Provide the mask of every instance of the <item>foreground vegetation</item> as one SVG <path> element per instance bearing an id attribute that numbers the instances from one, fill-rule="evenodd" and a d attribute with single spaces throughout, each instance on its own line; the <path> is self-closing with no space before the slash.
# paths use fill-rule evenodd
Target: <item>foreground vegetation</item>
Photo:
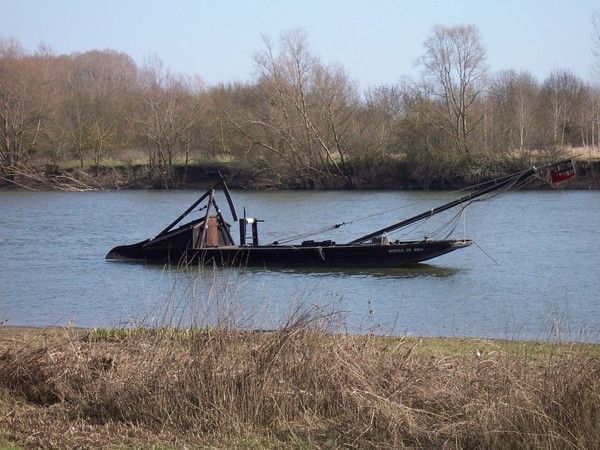
<path id="1" fill-rule="evenodd" d="M 373 180 L 401 176 L 422 187 L 462 183 L 471 184 L 506 173 L 507 167 L 523 166 L 523 161 L 553 159 L 573 147 L 589 148 L 597 158 L 600 146 L 600 89 L 563 68 L 538 81 L 529 72 L 489 72 L 483 39 L 474 25 L 436 27 L 424 39 L 423 52 L 418 61 L 423 76 L 393 85 L 377 86 L 361 91 L 343 67 L 326 63 L 311 52 L 307 36 L 301 31 L 283 32 L 278 42 L 267 39 L 255 56 L 256 75 L 251 82 L 206 87 L 199 77 L 186 77 L 171 73 L 159 59 L 138 67 L 129 55 L 106 49 L 57 56 L 48 45 L 42 45 L 33 53 L 28 53 L 14 40 L 0 38 L 0 183 L 22 183 L 24 179 L 44 180 L 48 173 L 55 176 L 61 167 L 73 165 L 82 169 L 91 160 L 91 177 L 58 173 L 60 183 L 81 188 L 93 188 L 96 174 L 116 159 L 139 161 L 149 170 L 145 177 L 154 187 L 175 187 L 187 181 L 177 170 L 220 157 L 232 162 L 258 186 L 300 188 L 373 186 Z M 600 74 L 600 24 L 598 20 L 593 41 L 594 63 Z"/>
<path id="2" fill-rule="evenodd" d="M 595 448 L 600 440 L 600 346 L 594 345 L 447 339 L 422 339 L 348 335 L 331 332 L 331 317 L 310 313 L 297 313 L 279 330 L 261 332 L 226 329 L 124 329 L 109 330 L 0 328 L 0 437 L 8 444 L 30 447 L 148 446 L 287 447 L 464 447 Z"/>

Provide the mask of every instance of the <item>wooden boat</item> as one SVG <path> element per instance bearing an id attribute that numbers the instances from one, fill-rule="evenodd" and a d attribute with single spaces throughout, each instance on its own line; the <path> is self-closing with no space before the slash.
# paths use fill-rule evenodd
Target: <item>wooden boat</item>
<path id="1" fill-rule="evenodd" d="M 518 187 L 548 170 L 548 181 L 554 183 L 563 182 L 576 174 L 572 160 L 566 160 L 558 163 L 549 164 L 497 179 L 485 184 L 480 190 L 472 192 L 458 199 L 365 235 L 345 244 L 338 244 L 330 240 L 317 241 L 309 240 L 297 245 L 281 245 L 277 242 L 267 245 L 259 244 L 258 225 L 262 220 L 250 217 L 238 217 L 231 195 L 223 177 L 219 173 L 219 180 L 184 212 L 155 237 L 133 244 L 114 247 L 107 255 L 105 259 L 114 260 L 141 261 L 149 263 L 192 264 L 214 264 L 227 266 L 332 267 L 397 267 L 418 263 L 472 245 L 472 240 L 443 239 L 439 240 L 391 241 L 386 234 L 460 205 L 464 205 L 495 191 Z M 226 222 L 215 200 L 215 191 L 218 187 L 222 189 L 228 202 L 233 220 L 239 227 L 239 243 L 235 244 L 231 231 L 231 225 Z M 197 207 L 204 211 L 203 216 L 174 228 Z M 249 225 L 251 229 L 251 236 L 247 236 Z M 331 228 L 341 227 L 339 223 Z"/>

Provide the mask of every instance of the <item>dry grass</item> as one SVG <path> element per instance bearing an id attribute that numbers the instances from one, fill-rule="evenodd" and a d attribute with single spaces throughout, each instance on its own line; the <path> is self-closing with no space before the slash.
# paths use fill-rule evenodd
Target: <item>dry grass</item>
<path id="1" fill-rule="evenodd" d="M 534 345 L 486 341 L 422 340 L 345 335 L 330 332 L 330 317 L 311 311 L 297 312 L 280 329 L 270 332 L 242 332 L 224 328 L 209 329 L 55 330 L 41 335 L 33 331 L 9 333 L 0 347 L 0 439 L 28 447 L 131 446 L 304 447 L 398 447 L 403 446 L 593 448 L 600 444 L 600 363 L 598 346 L 569 346 L 554 344 Z M 472 349 L 484 349 L 480 357 Z"/>

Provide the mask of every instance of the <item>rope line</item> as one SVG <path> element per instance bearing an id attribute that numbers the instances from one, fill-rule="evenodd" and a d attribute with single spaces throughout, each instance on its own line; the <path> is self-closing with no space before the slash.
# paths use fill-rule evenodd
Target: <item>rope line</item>
<path id="1" fill-rule="evenodd" d="M 497 265 L 499 265 L 497 261 L 493 258 L 481 247 L 479 245 L 477 242 L 473 241 L 473 242 L 476 246 L 477 247 L 492 261 Z"/>
<path id="2" fill-rule="evenodd" d="M 533 181 L 533 178 L 528 178 L 519 182 L 520 176 L 528 170 L 524 170 L 511 176 L 510 183 L 496 191 L 484 196 L 468 201 L 461 207 L 460 211 L 456 214 L 447 222 L 432 232 L 430 236 L 438 236 L 448 230 L 443 239 L 448 237 L 454 232 L 458 225 L 461 217 L 465 217 L 466 209 L 473 203 L 488 200 L 505 195 L 509 192 L 519 190 L 526 186 Z M 360 217 L 352 220 L 325 226 L 309 231 L 275 240 L 271 245 L 285 244 L 293 241 L 313 236 L 337 229 L 343 226 L 352 224 L 401 210 L 424 202 L 424 200 L 419 200 L 394 208 Z M 417 230 L 426 224 L 433 215 L 427 217 L 406 228 L 402 229 L 404 232 L 399 236 L 405 236 Z M 488 185 L 497 181 L 499 179 L 495 179 L 470 186 L 459 190 L 453 191 L 453 195 L 459 193 Z M 398 230 L 397 230 L 389 234 L 394 235 Z M 466 236 L 466 223 L 464 228 Z"/>

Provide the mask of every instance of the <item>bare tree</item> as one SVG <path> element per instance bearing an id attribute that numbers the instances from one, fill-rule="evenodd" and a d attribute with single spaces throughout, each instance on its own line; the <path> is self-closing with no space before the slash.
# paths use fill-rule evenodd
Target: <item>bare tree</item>
<path id="1" fill-rule="evenodd" d="M 430 90 L 431 85 L 406 81 L 400 85 L 399 89 L 401 102 L 400 113 L 394 125 L 394 137 L 393 146 L 406 161 L 407 175 L 416 181 L 421 187 L 429 187 L 435 184 L 442 186 L 455 170 L 457 159 L 455 154 L 454 139 L 445 129 L 439 126 L 439 101 Z"/>
<path id="2" fill-rule="evenodd" d="M 593 86 L 590 90 L 590 97 L 589 99 L 591 111 L 590 112 L 590 145 L 595 148 L 600 148 L 600 86 Z"/>
<path id="3" fill-rule="evenodd" d="M 13 40 L 0 40 L 0 168 L 10 177 L 13 169 L 19 164 L 26 161 L 37 144 L 43 127 L 46 112 L 44 106 L 44 83 L 35 58 L 27 57 L 17 42 Z"/>
<path id="4" fill-rule="evenodd" d="M 522 153 L 526 148 L 531 146 L 531 136 L 535 115 L 535 107 L 539 91 L 538 84 L 532 75 L 526 72 L 502 71 L 495 79 L 490 87 L 489 98 L 491 105 L 496 110 L 496 127 L 498 131 L 499 138 L 495 145 L 497 149 L 511 151 L 517 149 Z"/>
<path id="5" fill-rule="evenodd" d="M 376 162 L 388 157 L 398 154 L 398 148 L 393 143 L 394 132 L 397 124 L 402 117 L 404 113 L 402 102 L 402 90 L 397 86 L 380 86 L 366 91 L 365 96 L 365 104 L 361 118 L 361 122 L 365 124 L 369 124 L 372 137 L 366 140 L 370 145 L 368 150 L 364 152 L 362 160 L 366 162 Z"/>
<path id="6" fill-rule="evenodd" d="M 544 81 L 542 91 L 542 108 L 550 117 L 550 121 L 551 126 L 548 140 L 551 146 L 562 148 L 567 144 L 567 137 L 571 137 L 573 129 L 572 124 L 574 120 L 577 109 L 580 105 L 582 97 L 584 93 L 583 84 L 580 79 L 570 72 L 566 70 L 558 70 L 554 72 Z"/>
<path id="7" fill-rule="evenodd" d="M 241 133 L 249 139 L 256 155 L 261 155 L 264 164 L 270 161 L 284 164 L 305 187 L 313 186 L 316 180 L 340 177 L 348 184 L 352 183 L 348 160 L 351 151 L 348 139 L 352 131 L 358 101 L 358 94 L 354 84 L 340 66 L 325 66 L 310 52 L 305 34 L 301 30 L 281 34 L 279 49 L 265 38 L 265 49 L 255 57 L 258 70 L 258 83 L 262 93 L 262 103 L 259 111 L 246 118 L 231 118 Z"/>
<path id="8" fill-rule="evenodd" d="M 137 69 L 130 57 L 122 53 L 108 50 L 104 51 L 94 51 L 72 55 L 70 59 L 71 70 L 66 85 L 66 97 L 63 103 L 66 129 L 72 149 L 77 156 L 82 167 L 87 156 L 91 156 L 95 167 L 99 166 L 104 157 L 109 156 L 108 151 L 115 146 L 125 144 L 127 140 L 127 127 L 126 123 L 129 119 L 129 103 L 133 90 Z"/>
<path id="9" fill-rule="evenodd" d="M 243 161 L 248 149 L 249 139 L 239 133 L 238 123 L 229 119 L 234 118 L 247 118 L 257 114 L 263 102 L 262 92 L 256 83 L 237 83 L 227 84 L 219 84 L 207 89 L 203 96 L 203 120 L 201 124 L 203 136 L 201 142 L 202 147 L 206 156 L 221 157 Z"/>
<path id="10" fill-rule="evenodd" d="M 476 116 L 472 114 L 474 103 L 482 95 L 485 85 L 485 78 L 487 70 L 485 62 L 485 51 L 478 31 L 474 25 L 463 25 L 452 27 L 435 26 L 425 43 L 425 54 L 420 58 L 419 63 L 424 69 L 425 80 L 431 87 L 431 92 L 437 101 L 439 121 L 439 125 L 453 140 L 456 150 L 462 152 L 469 158 L 471 150 L 470 136 L 476 129 L 483 119 L 483 115 Z"/>
<path id="11" fill-rule="evenodd" d="M 192 89 L 184 78 L 171 75 L 160 60 L 156 59 L 147 65 L 142 72 L 141 84 L 142 94 L 142 107 L 137 120 L 137 128 L 149 152 L 149 161 L 151 166 L 155 164 L 164 171 L 163 182 L 168 183 L 174 183 L 174 164 L 177 157 L 184 155 L 186 167 L 188 162 L 192 136 L 192 130 L 198 119 L 199 108 L 198 103 L 192 95 Z"/>

